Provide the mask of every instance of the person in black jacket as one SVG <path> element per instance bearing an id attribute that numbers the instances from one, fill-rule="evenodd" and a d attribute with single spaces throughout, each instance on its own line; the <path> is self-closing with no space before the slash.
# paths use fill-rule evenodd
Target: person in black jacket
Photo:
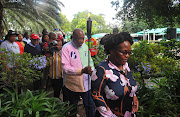
<path id="1" fill-rule="evenodd" d="M 42 55 L 42 49 L 38 43 L 39 39 L 39 36 L 36 34 L 32 34 L 31 37 L 31 42 L 25 45 L 24 52 L 30 53 L 33 57 L 34 56 L 38 55 L 38 56 Z"/>
<path id="2" fill-rule="evenodd" d="M 32 56 L 33 57 L 34 56 L 38 56 L 42 55 L 42 49 L 40 45 L 38 44 L 39 40 L 39 36 L 36 34 L 32 34 L 31 37 L 31 42 L 25 45 L 24 50 L 24 52 L 30 53 Z M 39 80 L 35 80 L 33 83 L 33 89 L 36 90 L 40 89 L 42 85 L 41 84 L 41 79 L 37 79 Z"/>

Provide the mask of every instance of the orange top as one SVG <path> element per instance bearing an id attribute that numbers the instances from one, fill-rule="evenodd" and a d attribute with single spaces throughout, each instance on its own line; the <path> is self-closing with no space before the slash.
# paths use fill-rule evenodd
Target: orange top
<path id="1" fill-rule="evenodd" d="M 16 41 L 16 42 L 18 45 L 20 50 L 20 54 L 23 54 L 24 52 L 24 48 L 22 44 L 21 43 L 21 42 Z"/>
<path id="2" fill-rule="evenodd" d="M 88 42 L 89 42 L 89 49 L 91 53 L 91 56 L 95 56 L 97 53 L 97 43 L 96 39 L 92 38 L 88 41 L 88 38 L 87 40 L 86 38 L 85 42 L 88 46 Z"/>

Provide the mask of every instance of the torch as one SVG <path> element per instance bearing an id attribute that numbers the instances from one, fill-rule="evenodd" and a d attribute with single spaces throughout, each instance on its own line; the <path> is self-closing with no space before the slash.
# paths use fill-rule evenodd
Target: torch
<path id="1" fill-rule="evenodd" d="M 90 45 L 91 33 L 92 25 L 92 21 L 90 17 L 90 13 L 88 13 L 87 26 L 87 30 L 88 44 L 88 66 L 90 66 L 90 53 L 89 49 Z M 88 92 L 89 90 L 90 86 L 89 88 L 89 81 L 90 83 L 89 79 L 90 81 L 90 77 L 88 74 Z M 89 92 L 88 94 L 88 105 L 89 105 Z M 89 112 L 88 110 L 88 114 L 89 116 Z M 89 107 L 89 106 L 88 106 L 88 107 Z"/>
<path id="2" fill-rule="evenodd" d="M 89 50 L 90 44 L 90 42 L 89 44 L 91 37 L 91 33 L 92 25 L 92 21 L 90 17 L 90 13 L 88 13 L 87 26 L 87 30 L 88 44 L 88 48 Z M 90 51 L 88 50 L 88 66 L 90 66 Z"/>

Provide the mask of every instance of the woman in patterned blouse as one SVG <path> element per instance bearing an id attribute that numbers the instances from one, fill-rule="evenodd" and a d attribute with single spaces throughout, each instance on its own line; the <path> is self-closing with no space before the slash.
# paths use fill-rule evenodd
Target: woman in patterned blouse
<path id="1" fill-rule="evenodd" d="M 96 68 L 92 75 L 92 94 L 94 101 L 95 102 L 97 111 L 96 112 L 96 117 L 128 117 L 135 116 L 135 114 L 134 113 L 138 111 L 138 107 L 139 105 L 138 100 L 135 93 L 137 91 L 137 87 L 136 83 L 131 74 L 127 61 L 131 54 L 131 46 L 133 43 L 132 37 L 126 32 L 121 32 L 121 33 L 109 35 L 105 37 L 106 39 L 104 47 L 105 48 L 105 52 L 109 55 L 107 60 L 101 62 Z"/>

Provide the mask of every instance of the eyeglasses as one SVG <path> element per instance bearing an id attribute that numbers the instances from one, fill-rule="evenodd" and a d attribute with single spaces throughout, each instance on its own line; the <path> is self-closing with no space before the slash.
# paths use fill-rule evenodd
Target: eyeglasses
<path id="1" fill-rule="evenodd" d="M 132 53 L 131 49 L 130 51 L 128 51 L 124 50 L 126 51 L 117 50 L 124 55 L 128 55 L 127 54 L 131 55 Z"/>

